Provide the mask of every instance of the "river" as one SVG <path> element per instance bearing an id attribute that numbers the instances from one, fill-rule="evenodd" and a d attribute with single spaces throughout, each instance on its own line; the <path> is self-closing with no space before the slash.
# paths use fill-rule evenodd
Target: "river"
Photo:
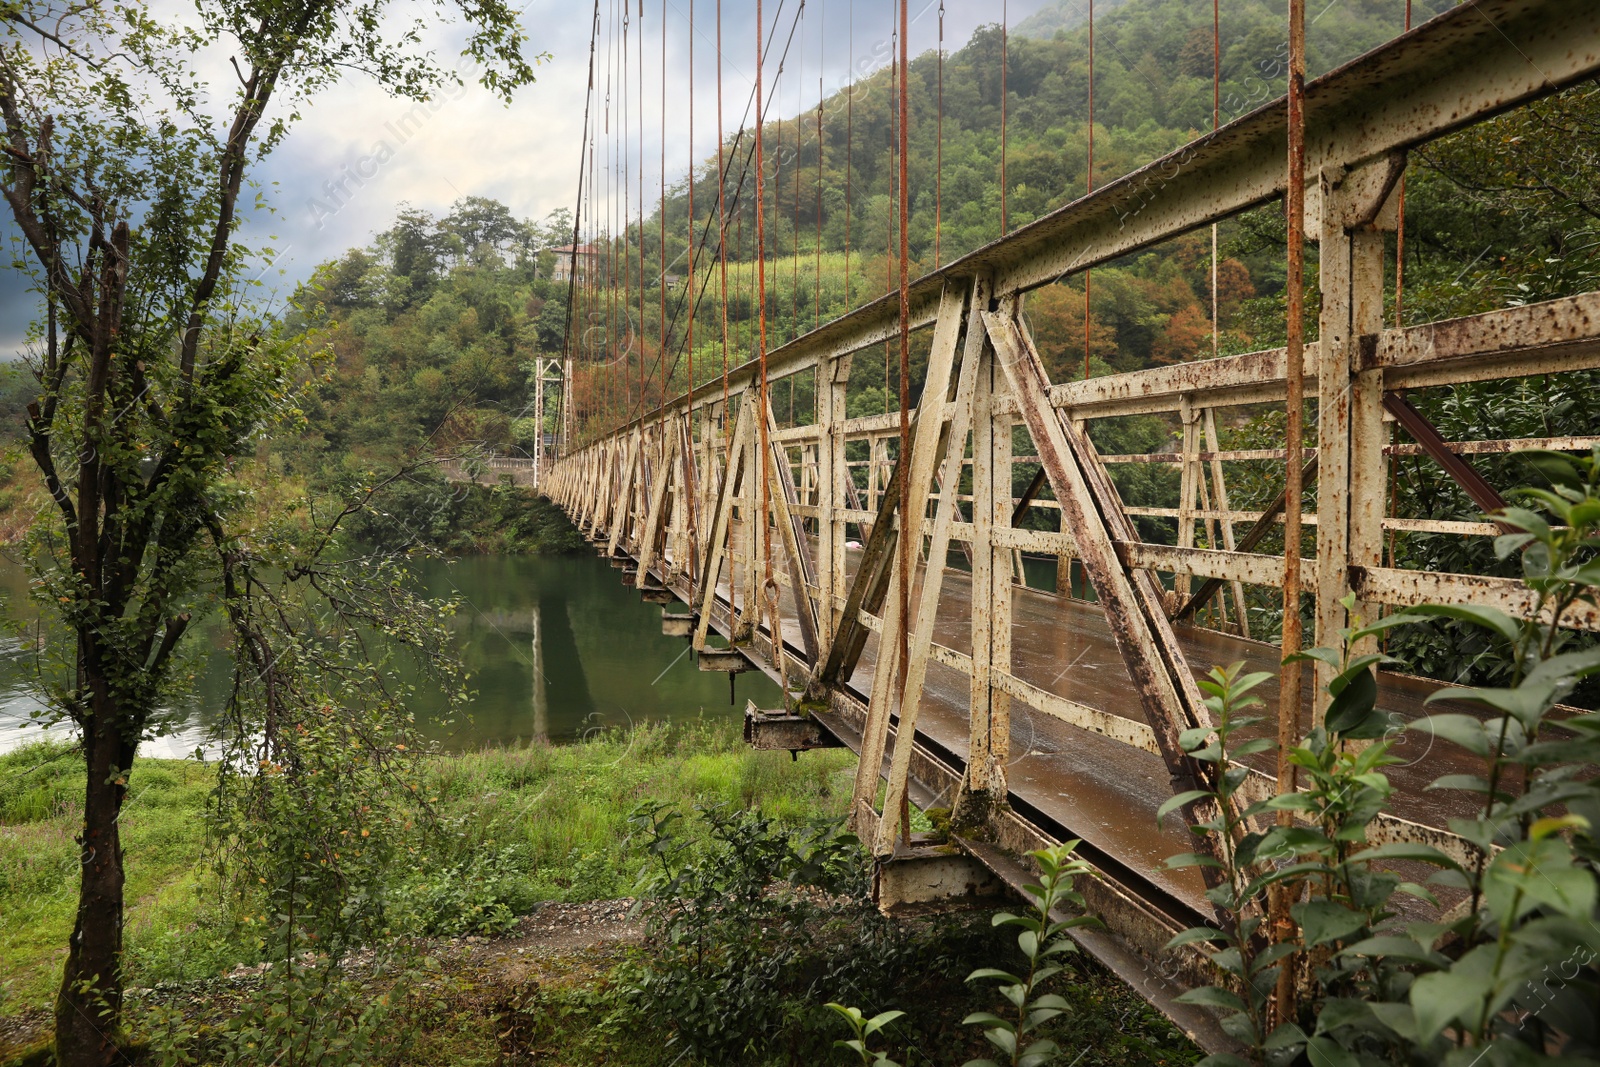
<path id="1" fill-rule="evenodd" d="M 594 555 L 569 556 L 479 556 L 450 561 L 424 560 L 414 564 L 417 581 L 431 595 L 461 602 L 452 626 L 473 695 L 466 715 L 444 723 L 437 695 L 421 693 L 415 706 L 422 729 L 449 750 L 467 750 L 543 738 L 567 742 L 597 731 L 650 722 L 729 716 L 739 713 L 748 697 L 767 707 L 780 700 L 778 687 L 758 671 L 735 677 L 732 703 L 726 675 L 700 672 L 685 640 L 660 634 L 660 607 L 642 602 L 637 591 L 621 584 L 620 574 Z M 213 624 L 191 634 L 189 690 L 164 713 L 164 733 L 141 744 L 142 755 L 175 757 L 210 748 L 222 727 L 220 713 L 228 692 L 230 664 L 223 627 Z M 30 717 L 41 705 L 32 680 L 37 674 L 32 640 L 9 637 L 0 653 L 0 753 L 42 736 L 64 736 L 64 726 L 42 734 Z M 19 565 L 0 558 L 0 593 L 7 617 L 25 626 L 32 614 L 25 573 Z"/>

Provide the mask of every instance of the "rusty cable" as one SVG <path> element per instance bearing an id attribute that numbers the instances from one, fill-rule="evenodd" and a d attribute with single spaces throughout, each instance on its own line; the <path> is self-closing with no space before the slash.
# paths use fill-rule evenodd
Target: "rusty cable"
<path id="1" fill-rule="evenodd" d="M 1008 231 L 1007 204 L 1007 147 L 1008 89 L 1007 85 L 1009 61 L 1008 40 L 1008 0 L 1002 0 L 1000 81 L 1000 231 L 1002 238 Z"/>
<path id="2" fill-rule="evenodd" d="M 1282 654 L 1277 732 L 1278 791 L 1288 795 L 1296 790 L 1297 769 L 1290 756 L 1299 735 L 1302 667 L 1296 656 L 1302 648 L 1300 609 L 1304 375 L 1304 321 L 1305 124 L 1304 120 L 1305 56 L 1304 0 L 1289 0 L 1289 59 L 1287 109 L 1288 150 L 1286 192 L 1287 250 L 1286 445 Z M 1281 883 L 1269 897 L 1270 940 L 1278 943 L 1293 935 L 1290 889 Z M 1280 969 L 1274 1008 L 1278 1021 L 1294 1018 L 1295 966 L 1291 958 Z M 1292 825 L 1292 812 L 1279 812 L 1279 826 Z"/>
<path id="3" fill-rule="evenodd" d="M 935 213 L 934 265 L 936 269 L 941 266 L 942 240 L 942 154 L 943 138 L 942 134 L 944 113 L 943 101 L 944 93 L 944 31 L 945 9 L 944 0 L 940 0 L 937 14 L 938 18 L 937 31 L 938 35 L 937 54 L 937 116 L 936 120 Z"/>
<path id="4" fill-rule="evenodd" d="M 765 582 L 773 582 L 770 528 L 771 499 L 770 492 L 771 460 L 768 424 L 769 414 L 769 386 L 767 356 L 767 313 L 766 302 L 764 180 L 764 130 L 765 102 L 763 94 L 763 1 L 756 0 L 756 66 L 754 152 L 755 163 L 756 291 L 758 310 L 757 354 L 759 363 L 758 420 L 761 451 L 761 510 L 750 519 L 760 523 Z"/>
<path id="5" fill-rule="evenodd" d="M 850 247 L 852 207 L 853 133 L 853 94 L 855 77 L 853 43 L 853 0 L 848 7 L 847 46 L 850 58 L 849 78 L 846 89 L 847 96 L 846 179 L 845 188 L 844 259 L 845 308 L 847 312 L 852 308 L 850 272 Z"/>
<path id="6" fill-rule="evenodd" d="M 1211 227 L 1211 286 L 1212 308 L 1212 354 L 1215 359 L 1220 355 L 1219 243 L 1219 225 L 1214 222 Z M 1213 131 L 1218 130 L 1220 123 L 1220 0 L 1213 0 L 1213 48 L 1214 52 L 1213 89 Z M 1244 610 L 1243 605 L 1237 605 L 1240 611 Z"/>
<path id="7" fill-rule="evenodd" d="M 1399 181 L 1397 209 L 1396 238 L 1395 313 L 1395 325 L 1397 329 L 1403 327 L 1405 216 L 1406 196 L 1406 177 L 1403 172 Z M 1405 0 L 1405 30 L 1409 32 L 1412 25 L 1412 0 Z"/>
<path id="8" fill-rule="evenodd" d="M 909 297 L 908 86 L 908 0 L 899 0 L 899 32 L 897 101 L 898 127 L 899 295 L 899 380 L 900 410 L 899 415 L 900 463 L 909 475 L 900 479 L 900 511 L 903 535 L 899 538 L 900 598 L 898 685 L 903 698 L 905 692 L 909 645 L 909 606 L 911 538 L 916 533 L 920 552 L 920 517 L 914 524 L 909 512 L 911 500 L 909 406 Z M 900 816 L 902 834 L 909 839 L 909 815 L 906 795 L 902 791 Z M 942 565 L 942 561 L 929 560 L 930 567 Z"/>
<path id="9" fill-rule="evenodd" d="M 660 95 L 660 142 L 658 270 L 659 316 L 659 333 L 658 350 L 664 354 L 667 344 L 666 303 L 666 177 L 665 170 L 666 116 L 667 0 L 662 0 Z M 665 457 L 665 443 L 666 400 L 668 389 L 666 361 L 663 357 L 659 360 L 661 373 L 660 431 L 662 435 L 661 446 Z"/>
<path id="10" fill-rule="evenodd" d="M 1094 0 L 1088 1 L 1088 100 L 1087 135 L 1086 192 L 1092 194 L 1094 183 Z M 1092 325 L 1091 314 L 1092 284 L 1092 270 L 1084 270 L 1084 312 L 1085 316 L 1084 333 L 1084 368 L 1083 376 L 1086 381 L 1091 375 Z"/>

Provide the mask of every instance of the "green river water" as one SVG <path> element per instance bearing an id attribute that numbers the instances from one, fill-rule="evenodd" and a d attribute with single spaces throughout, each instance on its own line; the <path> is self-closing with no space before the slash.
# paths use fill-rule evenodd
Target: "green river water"
<path id="1" fill-rule="evenodd" d="M 637 590 L 621 585 L 619 572 L 592 555 L 550 557 L 479 556 L 447 562 L 426 560 L 414 564 L 419 583 L 434 597 L 458 599 L 461 608 L 452 623 L 474 695 L 467 716 L 452 723 L 439 722 L 439 701 L 423 693 L 416 708 L 425 729 L 448 749 L 465 750 L 544 737 L 557 742 L 645 722 L 731 716 L 741 711 L 748 697 L 767 707 L 780 699 L 777 685 L 755 671 L 735 677 L 732 703 L 726 675 L 699 672 L 685 640 L 660 634 L 660 606 L 642 603 Z M 190 636 L 199 645 L 193 692 L 168 712 L 168 733 L 140 746 L 144 755 L 180 756 L 208 746 L 217 735 L 219 713 L 228 689 L 229 663 L 220 626 Z M 30 680 L 33 660 L 26 641 L 9 640 L 0 667 L 0 752 L 40 736 L 29 715 L 40 706 Z M 10 616 L 27 618 L 26 576 L 18 565 L 0 560 L 0 595 Z M 45 736 L 61 736 L 60 726 Z"/>

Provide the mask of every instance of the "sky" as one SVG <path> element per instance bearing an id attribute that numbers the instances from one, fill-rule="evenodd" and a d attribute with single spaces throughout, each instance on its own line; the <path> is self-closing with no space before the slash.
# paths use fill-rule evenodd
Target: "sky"
<path id="1" fill-rule="evenodd" d="M 468 84 L 441 94 L 424 106 L 390 97 L 369 78 L 353 73 L 311 101 L 283 144 L 252 172 L 270 208 L 248 214 L 239 237 L 249 246 L 273 249 L 259 264 L 262 296 L 280 303 L 315 267 L 387 229 L 401 202 L 439 215 L 463 195 L 501 200 L 516 217 L 539 220 L 576 199 L 593 7 L 582 0 L 529 0 L 518 16 L 532 53 L 549 53 L 537 70 L 537 82 L 519 89 L 508 106 L 472 80 L 473 69 L 464 65 Z M 643 31 L 643 150 L 646 200 L 659 195 L 664 122 L 667 183 L 681 179 L 691 160 L 715 154 L 716 0 L 693 0 L 694 125 L 689 141 L 690 0 L 643 0 L 642 20 L 638 0 L 601 0 L 602 30 L 596 56 L 596 107 L 603 120 L 608 76 L 611 84 L 611 123 L 622 122 L 621 67 L 609 28 L 629 3 L 629 77 L 637 77 L 640 26 Z M 771 110 L 786 117 L 816 106 L 819 74 L 828 93 L 887 64 L 897 7 L 892 0 L 806 0 Z M 737 130 L 754 86 L 755 2 L 724 0 L 722 27 L 724 125 Z M 15 358 L 37 306 L 18 275 L 10 272 L 0 283 L 0 358 Z M 1003 8 L 989 0 L 944 0 L 945 46 L 956 49 L 981 25 L 999 21 Z M 909 42 L 913 56 L 937 46 L 940 0 L 912 0 Z M 764 0 L 764 24 L 778 27 L 774 51 L 781 53 L 801 0 Z M 465 35 L 460 26 L 438 25 L 425 43 L 448 61 L 459 52 Z M 1052 0 L 1006 0 L 1005 15 L 1012 26 Z M 629 81 L 627 123 L 638 158 L 639 83 Z M 667 87 L 663 110 L 661 26 L 665 23 Z M 765 65 L 769 93 L 779 58 L 774 54 Z M 208 57 L 230 78 L 225 52 Z"/>

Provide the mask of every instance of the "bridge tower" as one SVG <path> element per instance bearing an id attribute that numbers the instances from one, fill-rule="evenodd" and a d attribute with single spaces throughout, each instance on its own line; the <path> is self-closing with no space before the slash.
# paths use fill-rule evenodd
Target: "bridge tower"
<path id="1" fill-rule="evenodd" d="M 570 415 L 566 388 L 568 361 L 540 355 L 535 361 L 533 381 L 534 389 L 533 409 L 539 422 L 539 429 L 535 437 L 533 452 L 533 487 L 538 488 L 547 455 L 552 461 L 565 454 L 566 430 Z M 547 385 L 553 385 L 559 395 L 554 431 L 547 434 L 545 427 L 549 418 Z"/>

